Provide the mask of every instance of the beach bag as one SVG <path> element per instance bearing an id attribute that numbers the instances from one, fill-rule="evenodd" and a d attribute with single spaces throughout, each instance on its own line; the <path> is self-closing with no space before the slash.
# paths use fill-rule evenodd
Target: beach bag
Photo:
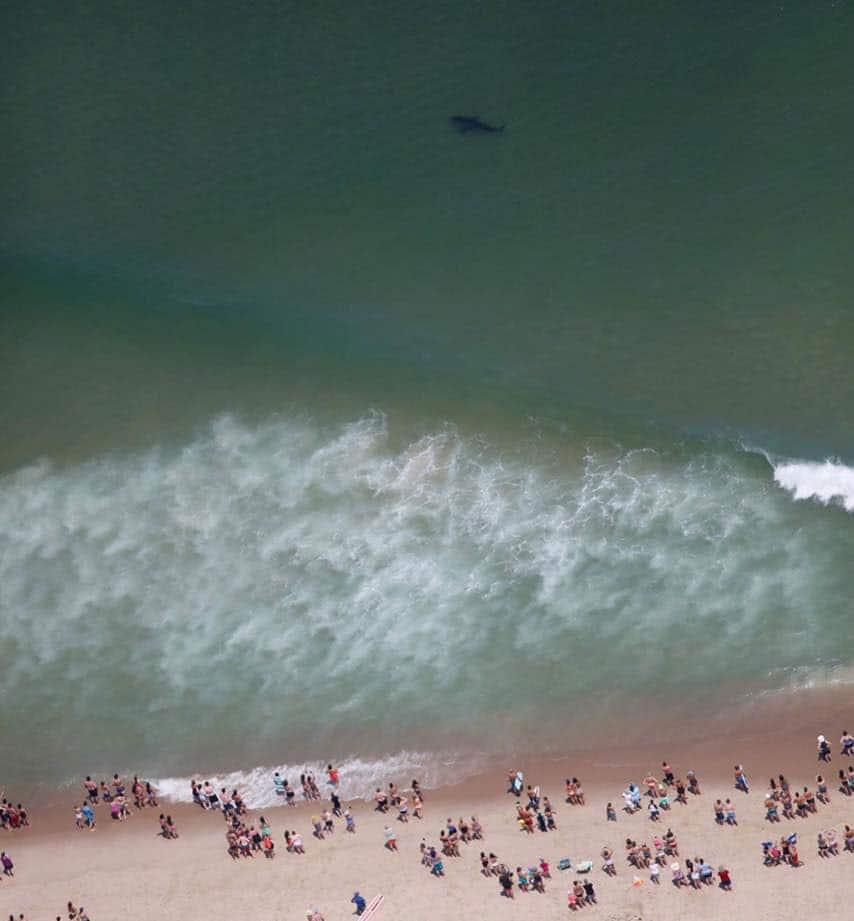
<path id="1" fill-rule="evenodd" d="M 568 870 L 571 866 L 571 861 L 569 857 L 563 858 L 559 860 L 558 865 L 558 870 Z"/>

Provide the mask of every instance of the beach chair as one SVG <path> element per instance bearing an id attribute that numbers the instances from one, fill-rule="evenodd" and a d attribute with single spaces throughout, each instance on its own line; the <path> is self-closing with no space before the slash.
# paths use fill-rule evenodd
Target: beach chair
<path id="1" fill-rule="evenodd" d="M 566 870 L 570 869 L 572 865 L 570 858 L 566 857 L 559 860 L 558 865 L 558 870 Z"/>

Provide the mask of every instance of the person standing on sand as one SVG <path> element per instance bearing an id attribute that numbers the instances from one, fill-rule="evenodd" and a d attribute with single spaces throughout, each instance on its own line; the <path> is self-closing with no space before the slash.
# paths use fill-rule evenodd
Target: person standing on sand
<path id="1" fill-rule="evenodd" d="M 14 864 L 10 857 L 4 852 L 0 852 L 0 865 L 2 865 L 4 875 L 9 876 L 14 876 Z"/>
<path id="2" fill-rule="evenodd" d="M 749 793 L 749 786 L 747 778 L 742 765 L 738 764 L 734 766 L 734 772 L 735 788 L 747 794 Z"/>
<path id="3" fill-rule="evenodd" d="M 849 735 L 848 729 L 844 730 L 840 739 L 841 755 L 846 757 L 850 757 L 854 756 L 854 736 Z"/>
<path id="4" fill-rule="evenodd" d="M 830 744 L 826 739 L 824 735 L 819 735 L 817 738 L 817 750 L 818 760 L 822 762 L 829 763 L 831 762 L 831 748 Z"/>

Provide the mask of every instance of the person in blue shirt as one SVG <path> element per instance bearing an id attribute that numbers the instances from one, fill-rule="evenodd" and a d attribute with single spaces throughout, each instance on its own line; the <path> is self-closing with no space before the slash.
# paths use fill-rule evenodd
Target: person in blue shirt
<path id="1" fill-rule="evenodd" d="M 361 915 L 365 911 L 366 905 L 366 901 L 357 890 L 351 899 L 351 903 L 355 904 L 356 908 L 356 915 Z"/>
<path id="2" fill-rule="evenodd" d="M 84 816 L 88 828 L 93 829 L 95 825 L 95 818 L 93 809 L 89 803 L 85 803 L 81 810 Z"/>

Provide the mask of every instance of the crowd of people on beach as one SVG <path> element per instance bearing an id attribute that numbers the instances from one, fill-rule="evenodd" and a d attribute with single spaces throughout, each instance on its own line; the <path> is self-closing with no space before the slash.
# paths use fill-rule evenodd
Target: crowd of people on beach
<path id="1" fill-rule="evenodd" d="M 732 890 L 731 874 L 727 867 L 720 865 L 717 871 L 701 857 L 684 859 L 684 868 L 675 858 L 679 856 L 678 839 L 669 827 L 662 836 L 654 835 L 652 845 L 629 838 L 625 842 L 627 863 L 637 871 L 648 870 L 650 883 L 660 885 L 661 872 L 669 868 L 674 886 L 698 889 L 713 885 L 716 875 L 721 890 Z M 651 820 L 658 821 L 660 812 L 670 810 L 672 787 L 676 795 L 674 800 L 687 805 L 687 794 L 701 795 L 700 783 L 694 770 L 686 773 L 687 783 L 678 778 L 667 761 L 662 763 L 661 779 L 649 772 L 642 782 L 645 792 L 633 781 L 623 791 L 624 809 L 629 816 L 641 812 L 644 795 L 648 800 L 647 810 Z M 528 803 L 516 802 L 516 816 L 521 831 L 533 834 L 535 824 L 544 832 L 557 827 L 549 798 L 535 785 L 524 785 L 524 774 L 519 771 L 509 771 L 507 793 L 517 796 L 525 789 Z M 521 891 L 545 891 L 542 867 L 517 868 L 515 875 L 491 853 L 488 857 L 481 853 L 481 871 L 485 876 L 498 875 L 503 897 L 513 898 L 514 885 Z M 569 909 L 576 910 L 596 902 L 592 881 L 575 879 L 567 893 Z M 585 805 L 585 800 L 580 781 L 575 777 L 566 780 L 566 802 L 572 805 Z M 735 811 L 730 800 L 715 802 L 716 820 L 719 812 L 723 823 L 735 824 Z M 602 870 L 608 876 L 617 876 L 613 849 L 607 845 L 601 850 Z M 747 792 L 748 784 L 742 765 L 735 765 L 735 783 L 737 789 Z M 585 874 L 593 870 L 593 860 L 587 859 L 577 863 L 576 871 Z M 617 822 L 617 812 L 609 801 L 606 805 L 606 822 Z M 558 865 L 560 870 L 569 870 L 573 864 L 569 858 L 562 858 Z M 642 885 L 642 878 L 634 875 L 633 886 Z"/>
<path id="2" fill-rule="evenodd" d="M 680 843 L 671 826 L 659 833 L 664 815 L 702 796 L 700 780 L 692 769 L 679 775 L 665 759 L 659 771 L 651 771 L 638 783 L 630 781 L 621 794 L 626 817 L 646 813 L 654 831 L 648 840 L 625 837 L 625 857 L 633 887 L 642 886 L 646 880 L 657 888 L 667 873 L 674 888 L 701 891 L 715 886 L 728 893 L 734 888 L 730 868 L 725 864 L 714 865 L 701 856 L 680 857 Z M 234 861 L 262 856 L 272 861 L 276 852 L 272 826 L 264 816 L 253 822 L 240 791 L 194 780 L 190 783 L 193 802 L 206 812 L 219 813 L 225 819 L 227 852 Z M 154 785 L 134 775 L 128 791 L 119 773 L 99 783 L 86 776 L 84 802 L 74 806 L 77 827 L 95 831 L 95 807 L 103 803 L 118 823 L 136 812 L 159 805 Z M 783 773 L 771 778 L 762 800 L 768 825 L 810 818 L 832 802 L 828 783 L 823 774 L 816 774 L 814 784 L 795 788 Z M 336 820 L 343 820 L 345 832 L 355 835 L 356 823 L 351 804 L 341 803 L 339 771 L 329 763 L 324 793 L 311 770 L 300 775 L 301 800 L 319 805 L 311 820 L 311 836 L 319 842 L 336 833 Z M 422 836 L 419 847 L 420 861 L 432 877 L 445 877 L 446 861 L 460 857 L 467 846 L 484 840 L 484 830 L 476 815 L 447 819 L 434 841 Z M 394 782 L 374 790 L 373 810 L 384 820 L 381 845 L 393 854 L 399 851 L 397 828 L 424 817 L 424 794 L 416 778 L 408 789 L 401 791 Z M 495 853 L 480 851 L 480 875 L 498 881 L 500 896 L 513 900 L 517 893 L 543 893 L 553 879 L 551 863 L 544 856 L 524 865 L 502 862 Z M 548 834 L 558 829 L 557 808 L 538 784 L 526 783 L 522 771 L 509 771 L 507 793 L 515 797 L 514 819 L 522 835 Z M 567 909 L 575 911 L 598 904 L 592 875 L 598 870 L 591 858 L 575 861 L 563 856 L 555 863 L 559 871 L 573 871 L 567 890 Z M 750 784 L 744 765 L 735 764 L 731 775 L 735 794 L 716 798 L 710 807 L 715 825 L 724 828 L 738 828 L 736 801 L 749 802 Z M 805 864 L 798 847 L 798 831 L 760 843 L 764 866 L 802 868 Z M 854 850 L 854 828 L 846 824 L 841 833 L 828 826 L 816 832 L 817 855 L 825 861 Z M 853 761 L 838 771 L 838 791 L 846 797 L 854 796 L 854 737 L 845 730 L 840 740 L 840 755 Z M 3 797 L 0 803 L 0 830 L 14 832 L 30 825 L 27 809 Z M 574 776 L 566 778 L 564 803 L 571 807 L 584 807 L 587 801 L 580 779 Z M 274 792 L 289 806 L 296 806 L 297 793 L 288 778 L 275 772 L 272 779 Z M 608 843 L 601 848 L 599 868 L 607 878 L 619 875 L 613 849 Z M 283 833 L 286 852 L 302 856 L 306 850 L 302 834 L 287 827 Z M 178 839 L 178 830 L 170 814 L 159 813 L 160 835 L 169 840 Z M 825 736 L 817 736 L 817 760 L 823 765 L 832 763 L 833 751 Z M 0 851 L 1 880 L 14 877 L 14 863 L 6 851 Z M 68 921 L 90 921 L 84 909 L 67 903 Z M 606 823 L 619 822 L 619 815 L 611 801 L 605 807 Z M 357 892 L 351 900 L 359 914 L 367 903 Z M 310 921 L 323 921 L 319 910 L 306 912 Z M 28 921 L 23 915 L 10 915 L 10 921 Z"/>
<path id="3" fill-rule="evenodd" d="M 111 820 L 120 822 L 128 818 L 133 814 L 124 779 L 116 772 L 109 784 L 105 781 L 96 782 L 88 775 L 83 783 L 84 789 L 84 800 L 73 807 L 76 828 L 85 830 L 94 831 L 96 827 L 96 815 L 94 807 L 102 803 L 108 808 Z M 134 776 L 130 789 L 133 805 L 138 812 L 148 807 L 158 807 L 157 792 L 151 783 Z M 173 835 L 164 833 L 164 837 L 177 837 L 177 832 Z M 165 826 L 161 814 L 161 830 Z"/>

